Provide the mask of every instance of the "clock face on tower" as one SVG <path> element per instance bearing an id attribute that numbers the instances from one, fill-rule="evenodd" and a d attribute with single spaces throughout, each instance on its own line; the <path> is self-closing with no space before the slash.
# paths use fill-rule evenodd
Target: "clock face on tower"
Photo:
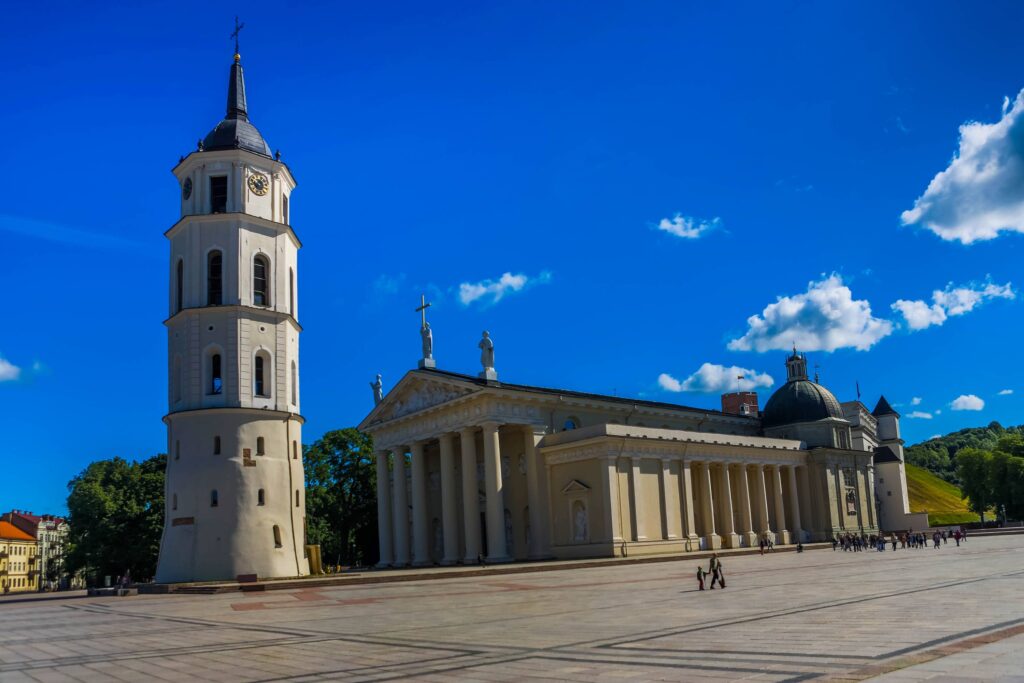
<path id="1" fill-rule="evenodd" d="M 192 192 L 192 183 L 191 178 L 186 178 L 183 185 L 182 190 L 183 199 L 188 200 Z"/>
<path id="2" fill-rule="evenodd" d="M 248 177 L 248 187 L 253 193 L 259 196 L 266 195 L 269 189 L 269 181 L 266 175 L 256 172 L 255 172 Z"/>

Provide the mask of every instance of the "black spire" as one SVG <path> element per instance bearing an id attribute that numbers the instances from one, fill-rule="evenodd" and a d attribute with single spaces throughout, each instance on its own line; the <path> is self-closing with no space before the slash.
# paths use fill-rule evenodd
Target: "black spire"
<path id="1" fill-rule="evenodd" d="M 899 418 L 899 413 L 895 411 L 884 396 L 881 396 L 872 413 L 876 418 L 885 415 L 895 415 Z"/>
<path id="2" fill-rule="evenodd" d="M 244 121 L 248 121 L 243 70 L 240 63 L 240 56 L 236 52 L 233 64 L 231 65 L 228 88 L 226 119 L 239 119 Z"/>

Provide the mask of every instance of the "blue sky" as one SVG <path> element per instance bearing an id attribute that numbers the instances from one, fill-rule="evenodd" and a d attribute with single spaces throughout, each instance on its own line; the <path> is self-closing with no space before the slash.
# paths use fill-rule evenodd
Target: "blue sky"
<path id="1" fill-rule="evenodd" d="M 857 380 L 870 408 L 882 393 L 904 413 L 903 434 L 910 443 L 966 426 L 1024 423 L 1018 354 L 1024 241 L 1024 105 L 1015 100 L 1024 83 L 1018 45 L 1024 7 L 1014 3 L 573 3 L 249 3 L 244 6 L 242 48 L 251 117 L 300 182 L 292 200 L 292 221 L 305 246 L 300 255 L 304 439 L 357 423 L 373 405 L 368 382 L 380 371 L 388 388 L 417 363 L 419 294 L 428 293 L 439 367 L 477 373 L 480 330 L 491 330 L 502 380 L 714 407 L 741 369 L 764 400 L 785 378 L 782 349 L 796 340 L 840 400 L 854 399 Z M 176 220 L 178 189 L 170 169 L 223 115 L 234 9 L 176 1 L 128 10 L 78 4 L 6 7 L 0 40 L 6 199 L 0 212 L 4 312 L 0 332 L 0 509 L 62 510 L 68 481 L 93 458 L 148 456 L 165 448 L 167 243 L 161 234 Z"/>

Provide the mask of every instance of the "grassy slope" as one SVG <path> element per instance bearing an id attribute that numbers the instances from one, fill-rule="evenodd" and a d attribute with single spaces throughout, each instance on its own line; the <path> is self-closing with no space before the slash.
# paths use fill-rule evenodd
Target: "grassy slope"
<path id="1" fill-rule="evenodd" d="M 966 501 L 962 500 L 959 488 L 938 477 L 927 470 L 907 463 L 905 467 L 906 471 L 911 512 L 928 512 L 930 525 L 937 526 L 978 521 L 980 516 L 968 510 Z"/>

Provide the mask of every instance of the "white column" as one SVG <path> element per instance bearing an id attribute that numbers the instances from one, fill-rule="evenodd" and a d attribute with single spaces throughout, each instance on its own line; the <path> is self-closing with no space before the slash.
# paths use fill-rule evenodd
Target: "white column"
<path id="1" fill-rule="evenodd" d="M 720 491 L 720 497 L 722 509 L 722 529 L 723 545 L 728 548 L 736 548 L 740 547 L 740 540 L 739 535 L 735 532 L 734 519 L 734 515 L 729 467 L 727 463 L 721 464 Z"/>
<path id="2" fill-rule="evenodd" d="M 389 476 L 389 456 L 387 451 L 376 451 L 376 478 L 379 546 L 379 561 L 377 566 L 382 568 L 390 566 L 394 561 L 392 537 L 391 508 L 391 496 Z"/>
<path id="3" fill-rule="evenodd" d="M 529 559 L 542 559 L 551 557 L 547 526 L 549 502 L 542 492 L 542 470 L 537 445 L 545 433 L 545 428 L 526 424 L 523 429 L 524 449 L 527 471 L 527 490 L 529 513 L 530 535 L 528 553 Z"/>
<path id="4" fill-rule="evenodd" d="M 487 422 L 482 425 L 483 429 L 483 438 L 487 512 L 486 512 L 488 555 L 488 562 L 506 562 L 511 560 L 506 551 L 506 537 L 505 533 L 503 487 L 500 454 L 499 425 L 495 422 Z"/>
<path id="5" fill-rule="evenodd" d="M 721 538 L 716 532 L 714 509 L 714 500 L 712 486 L 710 467 L 710 463 L 706 462 L 701 464 L 702 474 L 702 482 L 701 486 L 702 492 L 703 513 L 705 525 L 705 533 L 707 549 L 715 550 L 721 548 Z"/>
<path id="6" fill-rule="evenodd" d="M 394 449 L 393 468 L 393 517 L 395 552 L 394 565 L 400 567 L 409 565 L 409 531 L 408 526 L 409 514 L 407 496 L 406 465 L 405 458 L 406 446 L 399 446 Z"/>
<path id="7" fill-rule="evenodd" d="M 607 504 L 604 506 L 605 512 L 603 538 L 609 538 L 614 545 L 613 554 L 618 551 L 619 546 L 623 540 L 620 525 L 620 510 L 617 463 L 617 458 L 612 455 L 599 459 L 601 474 L 602 495 Z"/>
<path id="8" fill-rule="evenodd" d="M 643 498 L 642 495 L 640 473 L 640 458 L 636 457 L 631 457 L 630 491 L 631 513 L 633 525 L 633 531 L 632 540 L 637 541 L 643 541 L 648 539 L 644 532 L 646 525 L 640 520 L 643 514 L 641 507 Z"/>
<path id="9" fill-rule="evenodd" d="M 740 496 L 740 527 L 739 532 L 744 543 L 749 547 L 755 547 L 757 544 L 757 535 L 754 531 L 750 498 L 749 491 L 749 481 L 746 464 L 741 464 L 737 469 L 737 486 Z"/>
<path id="10" fill-rule="evenodd" d="M 869 519 L 870 525 L 874 528 L 878 528 L 877 515 L 877 510 L 875 506 L 875 493 L 874 470 L 873 465 L 865 465 L 867 479 L 868 493 L 869 502 L 868 500 Z"/>
<path id="11" fill-rule="evenodd" d="M 767 495 L 767 491 L 763 465 L 757 464 L 756 471 L 755 486 L 757 497 L 759 524 L 758 532 L 760 536 L 772 535 L 768 510 Z"/>
<path id="12" fill-rule="evenodd" d="M 412 514 L 414 542 L 413 547 L 413 566 L 426 566 L 432 564 L 430 556 L 430 549 L 428 537 L 429 517 L 427 502 L 426 482 L 427 476 L 426 460 L 424 450 L 425 442 L 420 441 L 412 443 L 410 449 L 412 468 Z"/>
<path id="13" fill-rule="evenodd" d="M 691 462 L 688 460 L 683 460 L 680 465 L 680 484 L 682 491 L 683 535 L 691 541 L 691 549 L 695 550 L 699 549 L 696 542 L 699 538 L 695 528 L 693 485 L 691 467 Z"/>
<path id="14" fill-rule="evenodd" d="M 775 464 L 772 468 L 772 483 L 776 523 L 779 528 L 776 529 L 777 537 L 777 543 L 782 544 L 790 544 L 790 536 L 786 526 L 786 520 L 783 499 L 783 492 L 781 478 L 781 466 Z"/>
<path id="15" fill-rule="evenodd" d="M 803 534 L 800 511 L 799 497 L 799 493 L 795 466 L 788 466 L 788 480 L 791 505 L 791 510 L 792 524 L 791 528 L 794 542 L 803 542 Z"/>
<path id="16" fill-rule="evenodd" d="M 480 526 L 479 491 L 477 480 L 477 464 L 475 434 L 475 428 L 465 428 L 460 431 L 461 466 L 463 499 L 464 544 L 465 551 L 463 564 L 476 564 L 481 551 L 480 546 L 481 533 Z"/>
<path id="17" fill-rule="evenodd" d="M 662 512 L 665 522 L 665 527 L 663 531 L 663 538 L 669 540 L 679 539 L 680 519 L 680 506 L 678 492 L 678 487 L 672 477 L 670 459 L 664 458 L 662 462 L 662 467 L 660 481 L 661 490 Z"/>
<path id="18" fill-rule="evenodd" d="M 444 565 L 452 565 L 458 561 L 459 545 L 458 519 L 455 468 L 454 441 L 454 434 L 446 433 L 439 436 L 441 479 L 443 542 L 444 556 L 441 562 Z"/>
<path id="19" fill-rule="evenodd" d="M 809 473 L 809 467 L 806 465 L 802 465 L 797 468 L 798 483 L 801 495 L 800 502 L 802 513 L 802 520 L 809 541 L 817 540 L 815 534 L 818 526 L 815 519 L 814 497 L 812 496 Z"/>

